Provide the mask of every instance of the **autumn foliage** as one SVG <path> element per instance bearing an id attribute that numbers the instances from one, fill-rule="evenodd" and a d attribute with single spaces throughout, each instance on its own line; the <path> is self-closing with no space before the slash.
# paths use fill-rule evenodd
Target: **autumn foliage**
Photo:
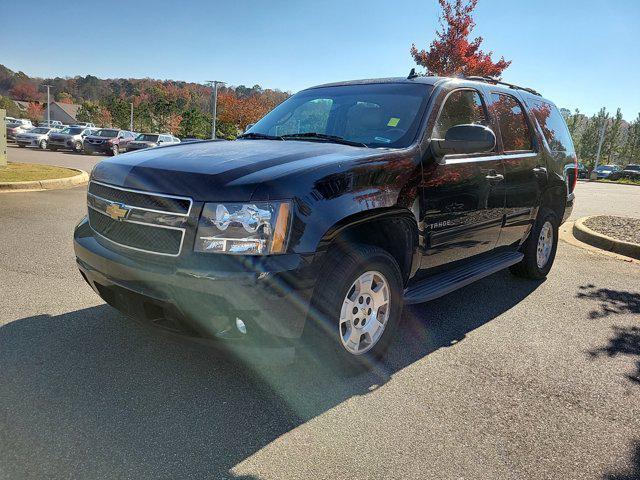
<path id="1" fill-rule="evenodd" d="M 44 106 L 36 102 L 29 102 L 26 112 L 26 117 L 30 120 L 35 123 L 41 121 L 44 110 Z"/>
<path id="2" fill-rule="evenodd" d="M 417 64 L 425 68 L 429 74 L 444 76 L 486 76 L 499 77 L 511 62 L 501 57 L 499 61 L 495 62 L 491 59 L 492 52 L 486 53 L 480 49 L 483 37 L 477 37 L 470 41 L 469 36 L 476 25 L 471 15 L 477 4 L 477 0 L 469 0 L 465 2 L 461 0 L 438 0 L 442 8 L 442 13 L 440 19 L 442 30 L 436 32 L 436 39 L 431 42 L 429 51 L 418 50 L 414 43 L 409 51 Z"/>

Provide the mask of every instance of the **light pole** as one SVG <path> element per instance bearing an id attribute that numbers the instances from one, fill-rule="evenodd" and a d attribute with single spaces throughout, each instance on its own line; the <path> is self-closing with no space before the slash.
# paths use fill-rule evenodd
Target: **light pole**
<path id="1" fill-rule="evenodd" d="M 602 127 L 600 133 L 599 141 L 598 143 L 596 156 L 594 168 L 591 173 L 590 180 L 597 180 L 597 174 L 596 169 L 598 168 L 599 164 L 600 157 L 602 145 L 603 144 L 606 127 L 607 122 L 607 118 L 604 118 Z"/>
<path id="2" fill-rule="evenodd" d="M 212 88 L 212 134 L 211 138 L 216 140 L 216 126 L 217 104 L 217 91 L 218 85 L 224 85 L 225 82 L 215 80 L 207 81 L 207 82 Z"/>
<path id="3" fill-rule="evenodd" d="M 50 114 L 50 88 L 53 86 L 44 84 L 41 86 L 43 86 L 47 88 L 47 127 L 51 127 Z"/>
<path id="4" fill-rule="evenodd" d="M 130 131 L 133 132 L 133 104 L 131 101 L 130 106 Z"/>

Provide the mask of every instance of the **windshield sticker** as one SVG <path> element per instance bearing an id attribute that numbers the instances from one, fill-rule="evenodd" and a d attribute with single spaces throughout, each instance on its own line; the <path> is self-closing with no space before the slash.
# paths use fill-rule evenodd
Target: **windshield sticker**
<path id="1" fill-rule="evenodd" d="M 387 126 L 394 127 L 396 127 L 400 121 L 400 118 L 393 117 L 392 116 L 387 124 Z"/>
<path id="2" fill-rule="evenodd" d="M 373 139 L 379 142 L 386 143 L 391 143 L 391 140 L 387 138 L 381 137 L 377 137 L 377 136 Z"/>

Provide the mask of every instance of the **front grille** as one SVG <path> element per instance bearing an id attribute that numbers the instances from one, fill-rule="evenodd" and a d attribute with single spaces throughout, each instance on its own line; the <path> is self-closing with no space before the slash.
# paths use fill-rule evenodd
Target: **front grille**
<path id="1" fill-rule="evenodd" d="M 168 255 L 179 255 L 182 239 L 183 231 L 133 223 L 113 220 L 108 216 L 89 208 L 89 223 L 92 229 L 104 237 L 123 246 L 137 249 L 152 253 L 158 253 Z"/>
<path id="2" fill-rule="evenodd" d="M 169 197 L 117 189 L 99 183 L 91 182 L 88 191 L 92 194 L 105 199 L 126 204 L 131 206 L 173 213 L 184 215 L 188 214 L 191 203 L 190 199 L 174 198 Z"/>
<path id="3" fill-rule="evenodd" d="M 89 224 L 97 234 L 120 246 L 158 255 L 179 256 L 181 249 L 193 200 L 188 198 L 167 196 L 162 194 L 126 189 L 91 181 L 88 190 Z"/>

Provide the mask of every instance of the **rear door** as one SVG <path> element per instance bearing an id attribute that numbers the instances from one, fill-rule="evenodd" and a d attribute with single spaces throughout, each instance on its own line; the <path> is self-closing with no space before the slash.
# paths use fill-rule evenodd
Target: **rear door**
<path id="1" fill-rule="evenodd" d="M 490 107 L 498 125 L 498 144 L 503 157 L 505 179 L 504 186 L 506 197 L 504 225 L 497 246 L 515 245 L 527 234 L 536 216 L 541 192 L 546 180 L 547 173 L 544 158 L 538 150 L 531 123 L 519 98 L 514 95 L 500 91 L 490 91 Z"/>
<path id="2" fill-rule="evenodd" d="M 422 188 L 425 236 L 427 249 L 422 261 L 422 268 L 430 268 L 469 258 L 493 250 L 499 237 L 504 207 L 503 169 L 502 160 L 496 151 L 467 155 L 447 155 L 443 159 L 424 165 L 424 178 Z M 431 138 L 444 138 L 447 130 L 455 125 L 468 124 L 481 124 L 493 129 L 482 89 L 464 87 L 453 90 L 446 95 L 432 131 Z"/>

